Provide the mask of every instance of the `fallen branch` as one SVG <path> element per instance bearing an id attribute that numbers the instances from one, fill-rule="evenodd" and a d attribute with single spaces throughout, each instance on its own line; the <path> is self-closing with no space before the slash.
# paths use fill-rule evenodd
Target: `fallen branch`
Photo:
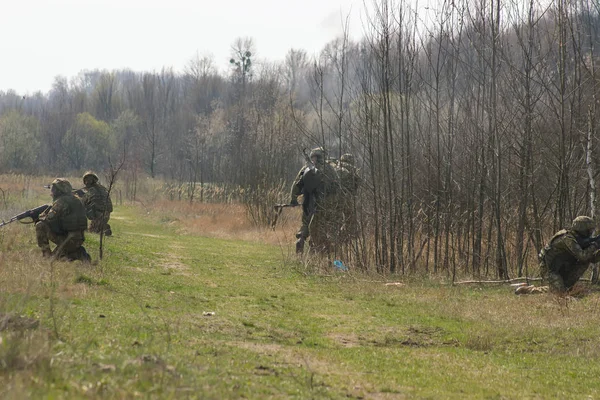
<path id="1" fill-rule="evenodd" d="M 454 282 L 454 284 L 499 284 L 512 283 L 524 281 L 541 281 L 542 279 L 543 278 L 539 278 L 519 277 L 521 278 L 517 278 L 506 280 L 476 280 L 462 281 Z"/>

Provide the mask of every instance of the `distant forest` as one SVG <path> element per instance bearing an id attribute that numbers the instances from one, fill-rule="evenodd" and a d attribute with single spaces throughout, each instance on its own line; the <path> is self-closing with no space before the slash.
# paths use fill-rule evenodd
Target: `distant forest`
<path id="1" fill-rule="evenodd" d="M 203 201 L 192 181 L 237 188 L 243 202 L 288 201 L 290 183 L 303 162 L 302 149 L 324 145 L 331 157 L 354 153 L 363 183 L 355 203 L 361 232 L 354 241 L 336 251 L 359 268 L 388 272 L 446 273 L 450 276 L 493 276 L 504 279 L 527 274 L 536 276 L 536 255 L 553 233 L 581 214 L 597 216 L 596 179 L 600 167 L 599 104 L 599 2 L 590 0 L 556 1 L 464 0 L 442 1 L 425 25 L 405 1 L 377 0 L 365 23 L 363 40 L 350 41 L 348 32 L 327 44 L 316 58 L 309 58 L 304 50 L 290 50 L 283 64 L 255 60 L 252 38 L 242 38 L 233 43 L 228 73 L 219 73 L 214 61 L 208 57 L 192 59 L 182 74 L 166 69 L 152 72 L 116 71 L 85 71 L 71 79 L 57 77 L 50 92 L 25 97 L 13 91 L 0 92 L 0 172 L 63 174 L 91 169 L 101 171 L 124 160 L 124 176 L 151 176 L 189 187 L 180 197 L 194 201 Z"/>

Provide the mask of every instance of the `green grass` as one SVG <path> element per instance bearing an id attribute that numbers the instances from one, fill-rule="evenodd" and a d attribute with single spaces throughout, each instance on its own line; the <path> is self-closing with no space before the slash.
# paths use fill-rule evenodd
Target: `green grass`
<path id="1" fill-rule="evenodd" d="M 0 314 L 20 317 L 21 325 L 10 325 L 0 332 L 0 398 L 81 398 L 88 397 L 127 398 L 131 397 L 220 399 L 227 398 L 375 398 L 493 399 L 506 398 L 600 398 L 599 293 L 593 293 L 580 300 L 563 303 L 548 295 L 515 297 L 508 287 L 453 287 L 425 279 L 412 280 L 403 286 L 385 286 L 381 277 L 328 273 L 307 276 L 301 263 L 281 256 L 289 250 L 266 244 L 183 235 L 176 223 L 167 222 L 136 207 L 120 206 L 110 221 L 116 236 L 105 239 L 104 260 L 93 267 L 75 263 L 50 263 L 38 257 L 32 227 L 11 225 L 1 239 Z M 87 234 L 86 248 L 97 260 L 99 236 Z M 30 328 L 26 322 L 40 320 L 39 325 Z"/>

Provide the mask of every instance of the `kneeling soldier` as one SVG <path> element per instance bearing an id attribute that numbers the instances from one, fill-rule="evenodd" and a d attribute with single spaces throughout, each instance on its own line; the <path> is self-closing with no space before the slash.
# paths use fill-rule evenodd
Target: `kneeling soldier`
<path id="1" fill-rule="evenodd" d="M 99 233 L 103 231 L 106 236 L 112 236 L 112 231 L 108 222 L 110 218 L 110 214 L 113 210 L 113 206 L 107 189 L 99 183 L 99 177 L 94 173 L 88 170 L 83 177 L 83 182 L 85 186 L 84 194 L 81 199 L 85 207 L 87 216 L 90 220 L 89 232 Z"/>
<path id="2" fill-rule="evenodd" d="M 35 224 L 37 242 L 42 251 L 43 256 L 48 257 L 65 258 L 70 261 L 75 260 L 90 261 L 90 257 L 83 246 L 84 240 L 84 232 L 87 228 L 87 220 L 83 204 L 73 195 L 71 184 L 66 179 L 58 178 L 51 183 L 51 192 L 53 200 L 53 204 L 47 211 L 40 215 L 39 221 Z M 53 252 L 50 248 L 50 241 L 57 245 Z"/>
<path id="3" fill-rule="evenodd" d="M 598 249 L 598 243 L 594 241 L 590 243 L 590 239 L 595 231 L 595 224 L 592 218 L 585 216 L 579 216 L 574 220 L 570 229 L 562 230 L 556 233 L 552 238 L 549 243 L 540 253 L 540 266 L 543 278 L 547 281 L 552 291 L 555 292 L 563 293 L 571 289 L 583 275 L 592 263 L 600 262 L 600 252 Z"/>

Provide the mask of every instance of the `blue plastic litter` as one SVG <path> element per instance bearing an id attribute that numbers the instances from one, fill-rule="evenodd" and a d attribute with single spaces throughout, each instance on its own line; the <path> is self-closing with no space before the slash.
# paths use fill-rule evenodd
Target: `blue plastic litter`
<path id="1" fill-rule="evenodd" d="M 339 270 L 342 271 L 347 271 L 348 269 L 343 263 L 341 260 L 335 260 L 333 263 L 334 267 Z"/>

